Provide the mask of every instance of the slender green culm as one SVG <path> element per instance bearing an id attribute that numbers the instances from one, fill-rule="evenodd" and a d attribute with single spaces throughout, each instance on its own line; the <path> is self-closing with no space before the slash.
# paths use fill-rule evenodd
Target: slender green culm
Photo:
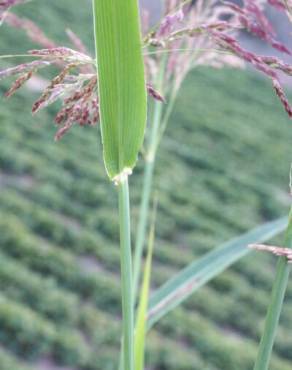
<path id="1" fill-rule="evenodd" d="M 280 257 L 277 265 L 275 281 L 273 286 L 271 298 L 266 318 L 264 330 L 260 343 L 258 354 L 254 368 L 254 370 L 268 370 L 278 326 L 283 303 L 286 289 L 287 287 L 290 269 L 288 262 L 286 257 Z M 291 208 L 287 227 L 285 235 L 284 246 L 287 248 L 292 248 L 292 208 Z"/>
<path id="2" fill-rule="evenodd" d="M 148 308 L 150 283 L 151 277 L 152 258 L 154 246 L 155 232 L 156 208 L 156 203 L 155 201 L 149 236 L 147 256 L 145 264 L 142 286 L 140 290 L 140 297 L 137 315 L 135 331 L 135 370 L 144 370 L 145 346 L 145 341 L 147 329 L 146 317 Z"/>
<path id="3" fill-rule="evenodd" d="M 131 248 L 130 225 L 130 213 L 129 196 L 128 179 L 126 178 L 118 184 L 119 191 L 119 208 L 120 230 L 121 261 L 122 299 L 123 323 L 123 343 L 122 347 L 123 351 L 123 369 L 131 370 L 135 370 L 134 363 L 134 307 L 133 302 L 132 279 L 132 263 Z"/>
<path id="4" fill-rule="evenodd" d="M 134 273 L 133 278 L 134 298 L 136 299 L 139 286 L 140 277 L 141 273 L 141 265 L 143 253 L 143 249 L 146 237 L 147 225 L 153 180 L 153 175 L 155 164 L 155 149 L 154 145 L 151 145 L 151 149 L 147 153 L 146 161 L 144 171 L 142 194 L 140 208 L 139 212 L 138 229 L 136 239 L 134 254 Z M 155 136 L 156 138 L 158 134 L 159 124 L 161 119 L 162 107 L 161 102 L 155 102 L 154 111 L 154 117 L 150 135 L 151 136 L 150 141 L 154 144 Z"/>
<path id="5" fill-rule="evenodd" d="M 147 229 L 147 223 L 149 214 L 151 193 L 153 182 L 153 177 L 159 134 L 159 130 L 162 118 L 163 108 L 163 104 L 155 100 L 153 110 L 153 119 L 151 123 L 149 135 L 149 141 L 147 145 L 145 156 L 145 164 L 143 180 L 143 184 L 139 214 L 137 233 L 136 237 L 134 255 L 134 273 L 133 278 L 134 298 L 136 301 L 139 286 L 141 271 L 141 265 L 143 253 L 143 249 L 146 237 Z M 160 92 L 163 92 L 163 83 L 165 71 L 165 60 L 162 64 L 157 80 L 156 87 Z"/>

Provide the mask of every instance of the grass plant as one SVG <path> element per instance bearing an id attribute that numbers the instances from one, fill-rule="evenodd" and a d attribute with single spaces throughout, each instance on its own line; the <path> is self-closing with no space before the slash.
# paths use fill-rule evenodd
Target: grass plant
<path id="1" fill-rule="evenodd" d="M 45 48 L 17 55 L 28 58 L 23 64 L 0 71 L 0 78 L 17 77 L 5 96 L 10 97 L 37 72 L 48 66 L 62 66 L 61 72 L 52 79 L 32 108 L 35 113 L 61 98 L 62 106 L 55 118 L 58 128 L 56 139 L 61 139 L 73 125 L 93 126 L 100 122 L 104 164 L 108 177 L 117 187 L 119 202 L 118 220 L 120 247 L 119 253 L 112 257 L 107 255 L 109 266 L 115 265 L 116 257 L 120 260 L 122 311 L 121 357 L 123 370 L 143 370 L 144 364 L 146 330 L 179 305 L 194 292 L 249 252 L 245 244 L 266 240 L 280 232 L 286 220 L 278 219 L 248 232 L 199 258 L 171 277 L 149 298 L 152 253 L 154 245 L 154 220 L 150 229 L 150 236 L 143 280 L 140 272 L 143 261 L 143 249 L 148 231 L 148 223 L 157 151 L 168 122 L 181 85 L 190 69 L 199 65 L 231 65 L 247 62 L 269 78 L 278 97 L 288 115 L 292 118 L 292 108 L 280 82 L 278 71 L 291 75 L 291 66 L 277 58 L 259 56 L 245 49 L 237 39 L 239 29 L 245 30 L 262 39 L 277 50 L 289 54 L 289 48 L 277 41 L 260 4 L 246 2 L 240 7 L 228 2 L 222 4 L 214 0 L 206 2 L 173 1 L 171 9 L 166 5 L 165 12 L 159 23 L 142 36 L 138 1 L 93 0 L 94 28 L 96 59 L 92 58 L 78 37 L 70 30 L 68 36 L 77 50 L 58 46 L 30 22 L 9 13 L 12 6 L 22 3 L 22 0 L 5 0 L 0 5 L 0 21 L 21 29 Z M 114 276 L 104 274 L 102 284 L 94 275 L 84 276 L 76 258 L 70 251 L 58 252 L 57 248 L 38 250 L 39 239 L 25 240 L 8 233 L 3 235 L 3 250 L 13 258 L 21 256 L 29 268 L 35 269 L 37 273 L 54 274 L 66 290 L 78 290 L 81 295 L 106 306 L 115 294 Z M 46 320 L 26 310 L 18 303 L 14 311 L 26 321 L 31 316 L 39 319 L 37 331 L 26 326 L 24 332 L 34 334 L 39 345 L 31 351 L 36 357 L 54 352 L 54 356 L 69 365 L 86 369 L 96 362 L 87 351 L 83 338 L 75 330 L 58 333 L 49 315 Z M 286 259 L 282 257 L 279 262 L 270 306 L 255 370 L 267 370 L 289 273 Z M 130 192 L 128 179 L 134 168 L 144 140 L 147 106 L 147 92 L 155 99 L 144 153 L 145 164 L 133 265 L 132 261 Z M 217 348 L 212 340 L 204 337 L 209 325 L 202 324 L 202 339 L 189 329 L 189 320 L 182 320 L 188 341 L 197 343 L 205 353 L 218 355 L 220 367 L 222 363 L 221 348 Z M 42 236 L 55 228 L 50 217 L 40 210 L 41 223 L 32 225 Z M 79 250 L 80 256 L 86 250 L 96 250 L 77 243 L 73 235 L 58 235 L 61 241 Z M 5 320 L 8 346 L 12 346 L 12 336 L 20 329 L 11 317 Z M 115 226 L 104 217 L 102 225 L 106 235 L 115 243 Z M 2 317 L 9 317 L 11 304 L 9 298 L 2 297 Z M 171 221 L 178 210 L 164 207 L 164 211 Z M 192 154 L 180 147 L 180 154 L 188 161 L 193 160 Z M 167 225 L 161 232 L 167 241 L 173 231 Z M 166 321 L 162 330 L 180 333 Z M 269 2 L 282 11 L 288 2 Z M 285 245 L 290 247 L 291 227 L 289 223 Z M 35 276 L 25 275 L 28 283 L 33 286 Z M 21 210 L 24 206 L 15 202 L 13 195 L 10 203 Z M 182 202 L 190 202 L 177 192 L 174 196 Z M 26 345 L 33 347 L 34 340 L 25 336 Z M 208 167 L 209 163 L 202 156 L 197 162 Z M 208 221 L 202 229 L 205 233 L 212 228 Z M 90 322 L 89 314 L 84 314 L 87 330 Z M 58 311 L 47 312 L 42 308 L 44 315 L 58 314 Z M 34 172 L 38 165 L 37 158 L 30 170 Z M 230 358 L 229 365 L 237 366 L 235 358 Z M 139 295 L 138 310 L 135 318 L 135 304 Z M 3 55 L 2 60 L 10 60 L 13 55 Z M 228 220 L 232 225 L 238 221 L 231 216 Z M 108 288 L 103 297 L 98 293 L 104 288 Z M 197 12 L 201 13 L 202 19 L 197 24 Z M 69 176 L 67 189 L 73 191 Z M 250 357 L 243 362 L 250 367 Z M 70 337 L 75 338 L 75 344 L 71 345 Z M 58 196 L 53 196 L 54 201 L 58 204 Z M 67 349 L 59 354 L 59 347 Z M 180 174 L 171 170 L 171 176 Z M 200 324 L 200 318 L 191 317 Z M 4 197 L 4 207 L 9 201 Z M 8 225 L 3 220 L 3 230 Z M 48 283 L 43 279 L 43 287 Z"/>

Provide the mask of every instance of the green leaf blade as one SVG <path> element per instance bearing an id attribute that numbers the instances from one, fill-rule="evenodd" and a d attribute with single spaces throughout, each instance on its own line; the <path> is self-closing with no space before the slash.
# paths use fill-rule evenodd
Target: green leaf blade
<path id="1" fill-rule="evenodd" d="M 269 222 L 254 229 L 228 242 L 208 253 L 200 259 L 195 261 L 186 267 L 173 277 L 154 293 L 150 299 L 148 314 L 148 329 L 152 327 L 156 322 L 170 311 L 175 308 L 197 290 L 242 257 L 251 252 L 247 247 L 248 245 L 257 242 L 263 242 L 278 234 L 285 229 L 287 222 L 287 218 L 285 217 L 275 221 Z"/>
<path id="2" fill-rule="evenodd" d="M 147 107 L 144 67 L 141 44 L 138 4 L 136 0 L 93 0 L 95 20 L 95 26 L 99 91 L 101 119 L 101 127 L 105 167 L 110 178 L 113 179 L 119 175 L 126 169 L 132 169 L 136 162 L 137 156 L 143 141 L 145 128 Z"/>

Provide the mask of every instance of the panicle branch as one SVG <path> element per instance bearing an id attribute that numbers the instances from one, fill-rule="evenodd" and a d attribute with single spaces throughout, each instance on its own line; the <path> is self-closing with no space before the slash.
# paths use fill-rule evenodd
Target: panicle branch
<path id="1" fill-rule="evenodd" d="M 177 91 L 189 70 L 197 65 L 209 65 L 215 67 L 220 67 L 227 65 L 242 67 L 246 63 L 253 65 L 256 69 L 270 78 L 274 89 L 288 115 L 292 119 L 292 108 L 281 85 L 279 72 L 291 76 L 292 66 L 273 56 L 261 56 L 247 50 L 239 43 L 238 38 L 240 32 L 245 31 L 262 40 L 280 52 L 291 55 L 291 50 L 276 39 L 276 33 L 271 23 L 265 15 L 265 5 L 268 4 L 281 11 L 285 10 L 289 12 L 292 8 L 291 4 L 292 0 L 243 0 L 242 7 L 228 0 L 219 2 L 215 0 L 206 1 L 202 0 L 197 0 L 191 9 L 188 3 L 175 0 L 167 0 L 165 4 L 165 15 L 160 24 L 144 38 L 145 47 L 159 49 L 168 51 L 168 61 L 166 78 L 164 90 L 171 95 L 171 91 Z M 161 56 L 158 54 L 146 56 L 146 63 L 151 81 L 155 77 L 151 75 L 156 72 L 155 63 L 160 64 Z"/>
<path id="2" fill-rule="evenodd" d="M 7 12 L 5 19 L 5 23 L 11 27 L 24 31 L 30 40 L 35 43 L 40 45 L 45 48 L 52 48 L 57 47 L 57 44 L 46 36 L 44 33 L 35 23 L 28 19 L 24 18 L 22 18 L 13 13 L 9 12 L 8 14 Z"/>
<path id="3" fill-rule="evenodd" d="M 14 76 L 18 76 L 6 94 L 7 98 L 11 96 L 27 81 L 42 68 L 53 65 L 62 66 L 61 72 L 52 79 L 41 95 L 33 105 L 32 112 L 35 113 L 60 99 L 62 102 L 62 107 L 56 117 L 55 121 L 59 128 L 56 134 L 56 140 L 60 139 L 75 123 L 81 126 L 90 125 L 95 125 L 99 119 L 99 107 L 97 95 L 97 80 L 93 68 L 91 73 L 87 74 L 81 73 L 80 69 L 85 66 L 93 66 L 94 62 L 90 57 L 84 54 L 65 47 L 57 47 L 53 48 L 29 51 L 29 55 L 39 58 L 40 59 L 0 71 L 0 79 L 5 77 Z"/>
<path id="4" fill-rule="evenodd" d="M 25 2 L 27 0 L 0 0 L 0 25 L 3 20 L 6 14 L 6 13 L 12 6 L 20 4 Z"/>

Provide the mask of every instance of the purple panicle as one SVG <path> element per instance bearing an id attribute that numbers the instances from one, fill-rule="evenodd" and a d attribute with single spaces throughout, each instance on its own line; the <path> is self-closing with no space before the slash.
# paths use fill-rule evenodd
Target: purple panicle
<path id="1" fill-rule="evenodd" d="M 292 107 L 289 102 L 281 85 L 278 79 L 273 79 L 273 86 L 275 90 L 277 95 L 282 103 L 289 117 L 292 118 Z"/>
<path id="2" fill-rule="evenodd" d="M 182 9 L 181 9 L 176 12 L 172 14 L 166 15 L 166 16 L 162 21 L 159 29 L 157 33 L 158 38 L 159 37 L 162 37 L 168 34 L 172 31 L 175 26 L 184 19 L 184 14 Z"/>
<path id="3" fill-rule="evenodd" d="M 0 0 L 0 22 L 2 21 L 4 16 L 5 12 L 11 8 L 12 6 L 20 4 L 25 2 L 25 0 Z"/>

